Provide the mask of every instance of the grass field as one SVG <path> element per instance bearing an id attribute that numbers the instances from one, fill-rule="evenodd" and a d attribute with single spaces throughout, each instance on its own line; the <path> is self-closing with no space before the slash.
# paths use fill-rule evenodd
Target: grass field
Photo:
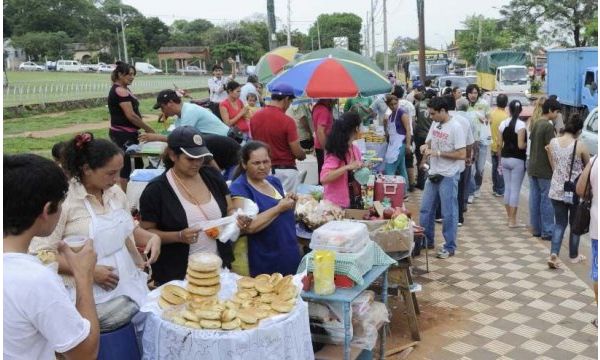
<path id="1" fill-rule="evenodd" d="M 96 73 L 73 73 L 49 71 L 36 72 L 18 71 L 6 72 L 7 82 L 3 92 L 4 98 L 3 107 L 75 100 L 102 97 L 106 96 L 112 84 L 109 73 L 100 74 Z M 174 84 L 182 88 L 202 88 L 207 86 L 207 76 L 156 75 L 138 75 L 131 86 L 132 91 L 138 94 L 159 91 L 166 88 L 173 88 Z"/>
<path id="2" fill-rule="evenodd" d="M 3 121 L 3 130 L 4 134 L 3 145 L 3 149 L 4 153 L 20 153 L 31 152 L 50 157 L 51 146 L 57 142 L 70 139 L 75 133 L 55 136 L 47 138 L 32 138 L 24 136 L 12 137 L 5 137 L 8 135 L 13 135 L 27 132 L 65 128 L 78 124 L 106 122 L 108 127 L 108 111 L 105 105 L 97 108 L 73 110 L 61 113 L 41 115 Z M 155 99 L 144 99 L 140 101 L 140 112 L 144 115 L 158 116 L 159 112 L 152 109 Z M 103 138 L 108 138 L 108 129 L 91 130 L 95 136 Z M 208 93 L 204 91 L 192 92 L 192 97 L 197 98 L 207 97 Z M 149 125 L 158 130 L 162 130 L 164 125 L 152 120 Z"/>

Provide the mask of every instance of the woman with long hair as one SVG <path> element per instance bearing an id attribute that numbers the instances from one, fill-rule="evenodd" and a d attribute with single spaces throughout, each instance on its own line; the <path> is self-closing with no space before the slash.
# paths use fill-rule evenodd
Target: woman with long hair
<path id="1" fill-rule="evenodd" d="M 579 200 L 575 193 L 576 181 L 589 161 L 590 156 L 585 144 L 577 139 L 583 127 L 583 119 L 577 114 L 572 114 L 565 125 L 563 135 L 552 139 L 546 148 L 553 171 L 549 192 L 549 197 L 553 205 L 555 221 L 551 243 L 550 257 L 548 261 L 548 266 L 553 269 L 559 267 L 559 262 L 558 258 L 563 238 L 567 225 L 572 225 Z M 586 259 L 578 251 L 580 237 L 570 232 L 569 237 L 569 258 L 572 263 L 577 263 Z"/>
<path id="2" fill-rule="evenodd" d="M 223 122 L 227 125 L 239 129 L 248 139 L 249 131 L 249 124 L 246 115 L 248 114 L 249 108 L 245 106 L 240 98 L 241 89 L 241 85 L 235 81 L 232 80 L 227 83 L 225 88 L 227 93 L 227 98 L 219 104 L 219 109 Z"/>
<path id="3" fill-rule="evenodd" d="M 360 150 L 352 142 L 358 137 L 361 121 L 360 116 L 354 112 L 345 112 L 340 119 L 334 122 L 331 132 L 328 137 L 325 148 L 326 154 L 322 170 L 320 176 L 320 180 L 324 187 L 324 199 L 325 199 L 343 208 L 347 208 L 358 204 L 352 204 L 352 200 L 361 196 L 360 189 L 356 195 L 352 182 L 354 182 L 353 171 L 362 167 L 362 160 Z"/>
<path id="4" fill-rule="evenodd" d="M 143 129 L 148 133 L 154 133 L 155 131 L 143 121 L 142 116 L 139 110 L 139 101 L 133 94 L 129 88 L 133 81 L 136 74 L 135 67 L 129 64 L 118 61 L 115 68 L 111 74 L 111 80 L 113 83 L 108 95 L 108 106 L 110 117 L 110 122 L 109 137 L 118 147 L 124 151 L 129 145 L 138 144 L 139 129 Z M 120 172 L 120 185 L 124 191 L 132 169 L 129 155 L 125 154 L 123 167 Z M 140 168 L 144 166 L 141 158 L 135 160 L 135 167 Z"/>
<path id="5" fill-rule="evenodd" d="M 522 111 L 522 104 L 517 100 L 512 100 L 509 105 L 510 118 L 506 119 L 499 126 L 499 131 L 501 135 L 499 142 L 499 146 L 501 149 L 501 160 L 500 165 L 505 185 L 504 202 L 510 228 L 519 227 L 523 225 L 517 223 L 517 212 L 519 200 L 520 190 L 525 173 L 526 147 L 526 141 L 527 133 L 526 124 L 518 117 Z"/>

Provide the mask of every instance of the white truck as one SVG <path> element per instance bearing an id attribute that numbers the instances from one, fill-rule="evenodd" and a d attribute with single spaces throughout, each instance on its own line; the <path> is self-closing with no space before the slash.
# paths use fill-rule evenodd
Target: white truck
<path id="1" fill-rule="evenodd" d="M 498 50 L 496 51 L 483 52 L 479 54 L 476 64 L 477 78 L 477 82 L 481 89 L 490 91 L 511 92 L 521 92 L 528 95 L 530 91 L 530 82 L 526 65 L 529 56 L 526 52 L 511 50 Z"/>
<path id="2" fill-rule="evenodd" d="M 143 62 L 136 62 L 135 65 L 136 72 L 142 74 L 151 74 L 149 75 L 156 74 L 161 74 L 164 72 L 160 69 L 158 69 L 149 63 Z"/>

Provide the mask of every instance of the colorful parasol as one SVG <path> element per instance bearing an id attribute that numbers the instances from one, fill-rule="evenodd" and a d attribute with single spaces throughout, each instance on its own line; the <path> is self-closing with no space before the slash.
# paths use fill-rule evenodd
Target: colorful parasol
<path id="1" fill-rule="evenodd" d="M 391 92 L 391 86 L 388 80 L 378 70 L 359 62 L 330 56 L 325 58 L 304 60 L 299 62 L 291 68 L 276 77 L 266 86 L 270 91 L 276 83 L 285 83 L 293 87 L 296 97 L 325 98 L 337 98 L 363 96 L 369 96 Z"/>
<path id="2" fill-rule="evenodd" d="M 256 66 L 256 73 L 261 83 L 265 83 L 269 81 L 276 75 L 281 72 L 286 64 L 294 59 L 295 54 L 298 52 L 298 48 L 290 46 L 281 46 L 263 55 L 259 60 Z"/>
<path id="3" fill-rule="evenodd" d="M 372 59 L 369 58 L 352 51 L 341 48 L 325 48 L 313 51 L 309 53 L 303 55 L 296 60 L 289 63 L 285 66 L 286 69 L 293 67 L 297 63 L 307 60 L 311 59 L 315 59 L 331 57 L 338 59 L 343 59 L 357 62 L 367 66 L 383 74 L 383 72 Z"/>

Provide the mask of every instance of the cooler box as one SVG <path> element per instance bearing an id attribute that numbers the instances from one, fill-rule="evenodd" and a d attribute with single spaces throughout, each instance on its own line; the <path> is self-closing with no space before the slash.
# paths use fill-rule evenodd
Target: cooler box
<path id="1" fill-rule="evenodd" d="M 393 207 L 400 207 L 403 205 L 403 201 L 405 192 L 405 181 L 402 176 L 388 175 L 384 175 L 377 178 L 375 182 L 374 197 L 374 201 L 382 201 L 386 198 L 389 198 Z"/>

